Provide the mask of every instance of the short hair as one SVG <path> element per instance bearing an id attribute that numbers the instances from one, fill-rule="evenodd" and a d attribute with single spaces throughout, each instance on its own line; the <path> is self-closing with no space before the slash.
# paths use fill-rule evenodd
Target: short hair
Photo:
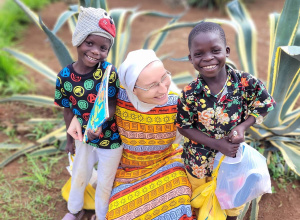
<path id="1" fill-rule="evenodd" d="M 224 43 L 226 47 L 226 40 L 225 33 L 221 26 L 219 24 L 212 22 L 208 22 L 202 21 L 196 25 L 191 31 L 188 38 L 188 46 L 190 51 L 192 41 L 198 34 L 203 33 L 211 32 L 219 34 L 220 38 Z"/>

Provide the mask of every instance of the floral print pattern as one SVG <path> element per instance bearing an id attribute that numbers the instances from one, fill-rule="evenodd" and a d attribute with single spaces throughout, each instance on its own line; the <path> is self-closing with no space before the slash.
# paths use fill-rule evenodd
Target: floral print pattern
<path id="1" fill-rule="evenodd" d="M 242 71 L 236 70 L 226 65 L 226 69 L 228 77 L 227 83 L 224 91 L 219 98 L 212 94 L 204 79 L 200 76 L 184 88 L 178 101 L 177 110 L 178 110 L 176 122 L 177 127 L 186 129 L 191 128 L 195 128 L 212 138 L 219 139 L 223 138 L 229 134 L 231 130 L 239 124 L 246 120 L 251 113 L 260 114 L 273 110 L 276 104 L 274 100 L 267 91 L 263 83 L 251 75 Z M 184 145 L 184 150 L 182 157 L 187 171 L 193 176 L 197 178 L 202 178 L 210 176 L 213 170 L 214 155 L 218 152 L 208 147 L 185 138 Z"/>

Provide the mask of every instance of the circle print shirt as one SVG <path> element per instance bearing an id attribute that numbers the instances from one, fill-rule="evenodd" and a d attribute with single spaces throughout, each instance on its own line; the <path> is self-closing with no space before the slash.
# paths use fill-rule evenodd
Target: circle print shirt
<path id="1" fill-rule="evenodd" d="M 101 84 L 104 73 L 107 67 L 107 66 L 111 64 L 105 61 L 98 65 L 94 70 L 84 75 L 76 73 L 73 67 L 73 63 L 64 68 L 58 73 L 57 77 L 55 95 L 55 105 L 57 105 L 66 108 L 71 108 L 73 112 L 76 116 L 82 127 L 82 133 L 84 134 L 89 118 L 92 109 L 97 95 L 98 90 Z M 115 117 L 113 116 L 106 121 L 102 126 L 102 132 L 97 139 L 92 140 L 88 144 L 98 148 L 113 149 L 120 147 L 121 141 L 116 124 Z M 116 100 L 119 89 L 119 81 L 116 69 L 113 65 L 109 76 L 108 96 L 108 102 Z"/>

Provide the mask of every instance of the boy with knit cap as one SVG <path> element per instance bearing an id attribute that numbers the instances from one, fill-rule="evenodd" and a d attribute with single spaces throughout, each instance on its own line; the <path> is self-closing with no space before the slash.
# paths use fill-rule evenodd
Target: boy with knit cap
<path id="1" fill-rule="evenodd" d="M 76 26 L 72 39 L 73 46 L 77 47 L 78 60 L 64 68 L 60 71 L 57 77 L 55 96 L 55 104 L 64 108 L 64 117 L 67 129 L 68 128 L 74 115 L 75 115 L 81 125 L 82 133 L 76 134 L 79 140 L 75 140 L 76 153 L 73 161 L 71 188 L 68 201 L 68 208 L 69 212 L 64 216 L 63 220 L 81 219 L 84 214 L 83 208 L 84 200 L 84 191 L 91 177 L 94 165 L 98 162 L 97 177 L 97 185 L 95 199 L 95 210 L 97 219 L 105 219 L 113 183 L 122 153 L 121 141 L 118 132 L 114 116 L 116 105 L 116 99 L 119 89 L 119 81 L 116 68 L 112 65 L 108 87 L 109 119 L 102 125 L 100 135 L 95 139 L 87 143 L 82 143 L 82 138 L 85 131 L 94 102 L 106 68 L 111 64 L 105 61 L 109 51 L 113 44 L 116 31 L 113 19 L 109 17 L 106 11 L 100 8 L 85 8 L 81 7 Z M 74 139 L 67 133 L 67 140 L 66 151 L 75 154 Z"/>

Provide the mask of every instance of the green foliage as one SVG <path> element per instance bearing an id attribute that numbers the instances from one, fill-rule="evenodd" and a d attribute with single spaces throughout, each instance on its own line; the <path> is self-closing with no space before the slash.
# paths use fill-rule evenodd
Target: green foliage
<path id="1" fill-rule="evenodd" d="M 286 0 L 284 7 L 281 13 L 273 13 L 269 15 L 270 33 L 270 46 L 268 76 L 266 87 L 277 103 L 276 108 L 269 113 L 262 124 L 252 126 L 247 132 L 247 137 L 249 142 L 259 143 L 259 145 L 265 147 L 267 151 L 274 148 L 280 151 L 284 160 L 290 168 L 300 176 L 300 144 L 300 107 L 295 105 L 299 99 L 300 79 L 300 48 L 297 43 L 300 37 L 299 15 L 300 13 L 300 1 L 296 0 Z M 228 4 L 228 13 L 238 29 L 243 31 L 237 35 L 238 43 L 238 50 L 243 70 L 257 76 L 256 67 L 256 63 L 257 53 L 256 49 L 257 41 L 255 26 L 246 8 L 239 1 L 235 0 Z"/>
<path id="2" fill-rule="evenodd" d="M 44 121 L 46 122 L 41 122 L 34 126 L 34 127 L 31 134 L 30 133 L 29 137 L 34 137 L 35 140 L 37 140 L 45 136 L 54 128 L 54 124 L 50 121 Z"/>
<path id="3" fill-rule="evenodd" d="M 188 4 L 193 7 L 206 8 L 211 9 L 216 8 L 222 10 L 220 11 L 225 11 L 226 4 L 232 0 L 187 0 Z M 245 0 L 245 2 L 252 2 L 255 0 Z"/>
<path id="4" fill-rule="evenodd" d="M 13 46 L 14 44 L 13 42 L 17 40 L 21 37 L 25 27 L 29 24 L 30 20 L 22 11 L 12 0 L 7 0 L 0 9 L 0 49 L 4 47 Z M 27 72 L 25 71 L 23 67 L 19 66 L 16 61 L 5 52 L 0 50 L 0 85 L 1 88 L 0 95 L 4 95 L 16 93 L 23 93 L 28 91 L 33 87 L 29 85 L 29 81 L 25 76 Z M 38 10 L 47 4 L 54 1 L 52 0 L 24 0 L 24 3 L 31 7 L 34 10 Z"/>
<path id="5" fill-rule="evenodd" d="M 20 166 L 15 168 L 13 173 L 7 176 L 0 172 L 0 204 L 1 202 L 0 211 L 0 219 L 58 219 L 56 208 L 57 202 L 62 200 L 58 193 L 52 193 L 57 191 L 57 189 L 53 182 L 49 180 L 55 175 L 61 175 L 62 170 L 59 161 L 64 160 L 64 157 L 46 158 L 42 158 L 39 160 L 28 155 L 25 159 L 21 158 L 18 162 Z M 19 178 L 15 179 L 15 176 L 20 176 L 21 173 L 27 178 Z M 59 182 L 55 183 L 59 185 Z"/>

